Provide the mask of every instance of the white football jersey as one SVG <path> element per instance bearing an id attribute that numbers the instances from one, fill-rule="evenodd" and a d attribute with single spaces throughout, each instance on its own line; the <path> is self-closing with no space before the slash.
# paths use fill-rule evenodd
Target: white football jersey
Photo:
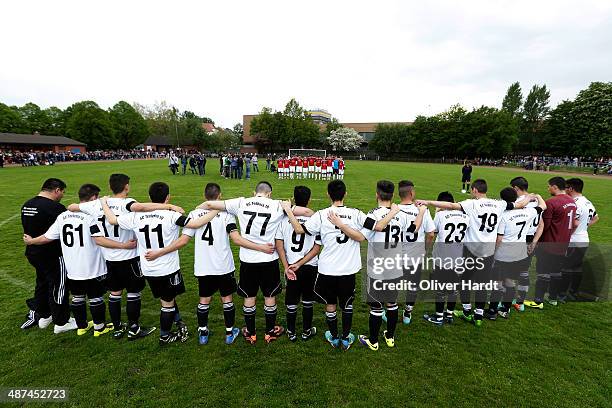
<path id="1" fill-rule="evenodd" d="M 287 261 L 290 265 L 296 263 L 305 256 L 313 247 L 315 243 L 321 246 L 321 238 L 319 235 L 313 236 L 306 234 L 296 234 L 287 216 L 282 219 L 280 226 L 278 227 L 275 239 L 283 240 L 283 245 L 285 250 Z M 318 254 L 304 265 L 317 266 L 318 264 Z M 304 224 L 310 217 L 302 216 L 296 216 L 296 218 L 300 224 Z"/>
<path id="2" fill-rule="evenodd" d="M 233 256 L 229 240 L 229 233 L 237 229 L 236 220 L 234 216 L 224 211 L 218 213 L 216 217 L 208 223 L 196 230 L 194 229 L 184 228 L 182 233 L 191 237 L 195 237 L 194 272 L 194 276 L 221 275 L 235 271 L 235 266 Z M 209 213 L 209 210 L 197 209 L 188 214 L 190 219 L 200 218 Z"/>
<path id="3" fill-rule="evenodd" d="M 537 228 L 540 222 L 542 217 L 542 213 L 539 213 L 538 215 L 528 227 L 526 230 L 526 235 L 530 236 L 534 236 L 537 230 Z M 530 201 L 526 206 L 525 208 L 534 208 L 538 206 L 538 205 L 537 201 Z M 522 195 L 517 198 L 516 203 L 519 203 L 524 200 L 529 196 L 526 195 Z"/>
<path id="4" fill-rule="evenodd" d="M 247 198 L 242 197 L 225 201 L 226 211 L 238 218 L 242 237 L 256 244 L 274 244 L 277 229 L 284 215 L 284 211 L 281 206 L 281 201 L 259 196 Z M 240 247 L 239 257 L 242 262 L 253 263 L 259 263 L 270 262 L 278 259 L 278 254 L 274 252 L 270 254 L 242 247 Z"/>
<path id="5" fill-rule="evenodd" d="M 498 227 L 498 235 L 503 235 L 502 240 L 495 253 L 495 259 L 504 262 L 513 262 L 522 260 L 528 256 L 526 239 L 529 226 L 533 224 L 534 220 L 538 218 L 543 210 L 538 206 L 536 207 L 525 207 L 521 209 L 511 210 L 503 212 Z"/>
<path id="6" fill-rule="evenodd" d="M 512 209 L 513 205 L 501 200 L 487 198 L 479 199 L 468 199 L 459 203 L 464 211 L 468 216 L 470 220 L 469 226 L 465 241 L 465 244 L 473 255 L 481 257 L 488 257 L 493 255 L 495 251 L 495 244 L 497 237 L 497 229 L 503 212 L 508 209 Z"/>
<path id="7" fill-rule="evenodd" d="M 61 244 L 63 259 L 67 273 L 68 278 L 74 280 L 86 280 L 102 276 L 107 273 L 105 261 L 99 246 L 95 242 L 92 237 L 97 236 L 104 236 L 95 219 L 87 214 L 66 211 L 59 215 L 54 223 L 45 234 L 46 238 L 53 240 L 59 239 Z"/>
<path id="8" fill-rule="evenodd" d="M 342 220 L 346 224 L 352 228 L 363 233 L 363 228 L 372 229 L 375 223 L 370 217 L 370 221 L 366 222 L 367 218 L 365 214 L 360 210 L 343 206 L 332 206 L 318 211 L 304 223 L 304 227 L 309 235 L 320 235 L 323 248 L 319 256 L 318 270 L 320 274 L 338 276 L 355 274 L 360 270 L 362 266 L 359 242 L 351 239 L 347 236 L 327 219 L 329 211 L 335 212 Z"/>
<path id="9" fill-rule="evenodd" d="M 145 257 L 146 252 L 151 249 L 155 250 L 165 247 L 169 245 L 178 238 L 180 227 L 185 226 L 190 219 L 177 212 L 166 210 L 158 210 L 150 212 L 129 213 L 117 217 L 119 226 L 124 229 L 134 231 L 136 235 L 138 243 L 138 252 L 140 259 L 141 269 L 144 276 L 160 277 L 172 274 L 180 269 L 180 264 L 178 251 L 174 251 L 168 254 L 162 256 L 152 261 L 147 261 Z"/>
<path id="10" fill-rule="evenodd" d="M 431 233 L 435 231 L 435 227 L 429 210 L 427 210 L 423 216 L 423 220 L 420 227 L 418 231 L 412 233 L 408 231 L 405 236 L 406 242 L 414 242 L 425 243 L 426 233 Z M 413 223 L 418 215 L 419 211 L 417 206 L 413 204 L 399 204 L 398 207 L 410 217 Z M 423 250 L 425 247 L 423 244 Z"/>
<path id="11" fill-rule="evenodd" d="M 437 235 L 432 254 L 434 258 L 441 260 L 443 263 L 445 258 L 455 260 L 463 256 L 463 243 L 465 239 L 469 225 L 469 217 L 461 211 L 457 210 L 440 210 L 436 212 L 433 221 Z"/>
<path id="12" fill-rule="evenodd" d="M 99 200 L 95 200 L 79 204 L 80 211 L 94 217 L 103 233 L 105 237 L 117 242 L 124 243 L 135 239 L 135 235 L 133 231 L 120 228 L 119 226 L 110 224 L 106 219 L 101 204 Z M 138 256 L 138 252 L 136 248 L 132 249 L 124 249 L 106 248 L 102 247 L 102 252 L 106 261 L 120 261 L 132 259 Z M 117 216 L 130 213 L 129 206 L 136 201 L 130 198 L 114 198 L 110 197 L 107 201 L 109 208 Z"/>
<path id="13" fill-rule="evenodd" d="M 577 207 L 576 214 L 576 218 L 578 221 L 578 225 L 571 235 L 570 242 L 573 243 L 589 243 L 588 225 L 597 214 L 594 206 L 585 196 L 579 196 L 574 199 Z"/>

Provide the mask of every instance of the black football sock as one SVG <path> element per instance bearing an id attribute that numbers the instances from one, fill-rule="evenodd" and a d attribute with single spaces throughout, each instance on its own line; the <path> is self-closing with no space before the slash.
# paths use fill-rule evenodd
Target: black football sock
<path id="1" fill-rule="evenodd" d="M 175 311 L 174 318 L 174 322 L 178 322 L 182 320 L 182 317 L 180 313 L 178 305 L 175 298 L 174 305 Z"/>
<path id="2" fill-rule="evenodd" d="M 174 307 L 161 307 L 160 318 L 160 335 L 165 336 L 169 334 L 172 328 L 173 323 L 175 318 L 176 308 Z"/>
<path id="3" fill-rule="evenodd" d="M 85 296 L 73 296 L 70 307 L 78 328 L 82 329 L 87 327 L 87 316 Z"/>
<path id="4" fill-rule="evenodd" d="M 226 332 L 230 332 L 230 334 L 234 326 L 235 322 L 235 307 L 232 301 L 223 303 L 223 313 L 226 330 Z"/>
<path id="5" fill-rule="evenodd" d="M 314 302 L 310 301 L 302 301 L 302 312 L 303 326 L 303 330 L 306 331 L 310 330 L 312 328 L 313 320 L 313 312 Z"/>
<path id="6" fill-rule="evenodd" d="M 351 331 L 352 326 L 353 310 L 353 306 L 351 305 L 347 305 L 342 311 L 342 338 L 343 340 L 348 339 L 348 337 Z"/>
<path id="7" fill-rule="evenodd" d="M 399 306 L 396 304 L 387 306 L 386 312 L 387 322 L 387 338 L 391 338 L 394 337 L 398 321 L 399 315 Z"/>
<path id="8" fill-rule="evenodd" d="M 337 313 L 338 312 L 335 311 L 331 312 L 326 312 L 326 320 L 328 327 L 328 329 L 333 339 L 337 339 L 338 337 L 338 328 Z"/>
<path id="9" fill-rule="evenodd" d="M 139 326 L 139 322 L 141 310 L 141 295 L 139 292 L 127 293 L 127 301 L 126 312 L 127 314 L 129 327 L 132 329 L 137 329 Z"/>
<path id="10" fill-rule="evenodd" d="M 199 329 L 206 330 L 208 330 L 209 306 L 209 304 L 207 304 L 199 303 L 197 307 L 197 316 Z"/>
<path id="11" fill-rule="evenodd" d="M 537 303 L 542 303 L 545 294 L 548 289 L 550 282 L 550 275 L 538 275 L 536 279 L 536 283 L 534 301 Z"/>
<path id="12" fill-rule="evenodd" d="M 277 306 L 275 305 L 270 306 L 266 305 L 264 305 L 264 309 L 266 329 L 266 333 L 274 332 L 274 328 L 276 324 L 277 312 Z"/>
<path id="13" fill-rule="evenodd" d="M 490 298 L 489 307 L 488 309 L 490 313 L 494 313 L 497 312 L 499 304 L 501 301 L 503 297 L 505 292 L 505 288 L 498 282 L 497 282 L 499 290 L 492 290 Z"/>
<path id="14" fill-rule="evenodd" d="M 106 309 L 105 304 L 103 298 L 99 297 L 95 298 L 89 299 L 89 306 L 93 321 L 96 329 L 99 329 L 99 326 L 105 324 L 105 317 Z"/>
<path id="15" fill-rule="evenodd" d="M 287 330 L 292 333 L 295 333 L 296 328 L 297 306 L 298 305 L 291 305 L 287 304 L 286 307 Z"/>
<path id="16" fill-rule="evenodd" d="M 369 315 L 369 339 L 372 344 L 378 343 L 378 337 L 381 325 L 382 325 L 382 316 L 383 312 L 382 309 L 371 309 Z"/>
<path id="17" fill-rule="evenodd" d="M 251 307 L 243 306 L 243 313 L 247 330 L 250 335 L 255 335 L 256 333 L 255 319 L 256 313 L 256 307 L 255 305 Z"/>
<path id="18" fill-rule="evenodd" d="M 110 318 L 115 328 L 119 329 L 121 322 L 121 307 L 122 295 L 116 295 L 110 294 L 108 298 L 108 306 Z"/>
<path id="19" fill-rule="evenodd" d="M 521 272 L 519 276 L 518 284 L 516 294 L 516 300 L 517 304 L 522 304 L 526 298 L 529 288 L 529 272 Z"/>

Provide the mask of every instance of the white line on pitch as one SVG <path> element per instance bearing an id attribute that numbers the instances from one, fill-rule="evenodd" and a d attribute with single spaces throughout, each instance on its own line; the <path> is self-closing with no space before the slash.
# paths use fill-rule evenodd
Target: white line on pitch
<path id="1" fill-rule="evenodd" d="M 14 215 L 0 222 L 0 227 L 4 226 L 6 224 L 14 219 L 20 215 L 18 214 L 14 214 Z"/>

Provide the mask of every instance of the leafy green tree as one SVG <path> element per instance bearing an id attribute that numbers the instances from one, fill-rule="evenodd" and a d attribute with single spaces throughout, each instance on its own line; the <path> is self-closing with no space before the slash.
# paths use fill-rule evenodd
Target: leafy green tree
<path id="1" fill-rule="evenodd" d="M 20 114 L 19 114 L 18 110 L 8 106 L 6 104 L 0 103 L 0 132 L 13 133 L 22 133 L 23 126 Z"/>
<path id="2" fill-rule="evenodd" d="M 603 157 L 612 156 L 612 82 L 592 82 L 588 88 L 580 91 L 574 102 L 569 115 L 572 132 L 572 154 L 595 157 Z"/>
<path id="3" fill-rule="evenodd" d="M 543 124 L 549 113 L 550 109 L 549 105 L 550 93 L 545 85 L 540 86 L 536 84 L 531 89 L 525 100 L 523 107 L 523 119 L 521 124 L 521 128 L 519 149 L 524 152 L 533 152 L 539 143 L 537 140 L 543 128 Z"/>
<path id="4" fill-rule="evenodd" d="M 540 141 L 536 147 L 538 151 L 543 152 L 562 155 L 571 154 L 575 148 L 574 131 L 575 124 L 573 123 L 574 117 L 572 113 L 574 106 L 574 101 L 564 100 L 551 111 L 549 116 L 545 123 Z"/>
<path id="5" fill-rule="evenodd" d="M 507 91 L 502 103 L 502 110 L 508 112 L 512 117 L 519 118 L 521 114 L 521 110 L 523 103 L 523 98 L 520 83 L 516 82 L 511 84 Z"/>
<path id="6" fill-rule="evenodd" d="M 109 109 L 109 117 L 114 133 L 114 138 L 116 142 L 116 147 L 124 149 L 130 149 L 144 142 L 150 133 L 146 122 L 139 112 L 132 106 L 128 103 L 124 101 L 120 101 Z"/>
<path id="7" fill-rule="evenodd" d="M 100 108 L 94 101 L 82 101 L 74 104 L 70 107 L 71 115 L 66 125 L 66 136 L 87 144 L 88 149 L 111 149 L 118 146 L 114 137 L 113 126 L 108 112 Z"/>
<path id="8" fill-rule="evenodd" d="M 66 128 L 66 123 L 69 117 L 69 113 L 60 109 L 60 108 L 53 106 L 44 110 L 49 120 L 49 125 L 45 133 L 49 135 L 64 135 Z"/>
<path id="9" fill-rule="evenodd" d="M 50 126 L 50 120 L 45 111 L 44 111 L 37 105 L 30 102 L 19 108 L 23 130 L 28 133 L 38 132 L 41 134 L 45 134 Z"/>

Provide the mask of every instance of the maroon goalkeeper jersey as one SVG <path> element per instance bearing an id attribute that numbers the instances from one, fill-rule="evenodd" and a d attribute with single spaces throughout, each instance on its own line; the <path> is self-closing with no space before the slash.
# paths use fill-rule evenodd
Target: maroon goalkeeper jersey
<path id="1" fill-rule="evenodd" d="M 574 222 L 577 207 L 572 197 L 566 194 L 559 194 L 546 200 L 547 209 L 543 212 L 544 230 L 540 242 L 547 243 L 556 243 L 544 245 L 545 251 L 561 255 L 565 253 L 574 227 Z"/>

